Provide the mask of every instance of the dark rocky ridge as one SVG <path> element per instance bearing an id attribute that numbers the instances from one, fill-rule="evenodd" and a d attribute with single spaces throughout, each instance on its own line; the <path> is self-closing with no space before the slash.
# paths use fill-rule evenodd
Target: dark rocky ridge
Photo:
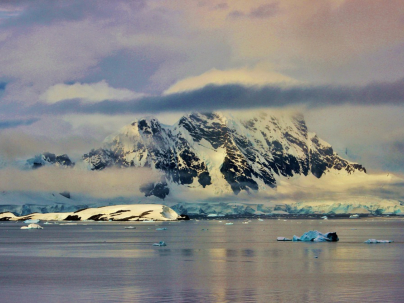
<path id="1" fill-rule="evenodd" d="M 57 156 L 55 154 L 48 152 L 44 152 L 44 153 L 34 156 L 36 157 L 31 158 L 26 161 L 26 165 L 30 168 L 34 169 L 42 167 L 48 165 L 54 165 L 66 168 L 68 167 L 72 167 L 75 165 L 66 154 L 61 155 Z"/>

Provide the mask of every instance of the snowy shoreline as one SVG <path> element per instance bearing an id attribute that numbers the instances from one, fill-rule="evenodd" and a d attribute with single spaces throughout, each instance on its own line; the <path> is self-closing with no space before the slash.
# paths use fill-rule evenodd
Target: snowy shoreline
<path id="1" fill-rule="evenodd" d="M 21 221 L 30 220 L 53 221 L 87 221 L 85 220 L 99 221 L 174 221 L 178 220 L 179 216 L 176 212 L 169 207 L 159 204 L 137 204 L 135 205 L 121 205 L 107 206 L 96 208 L 90 208 L 79 210 L 74 212 L 58 213 L 34 213 L 23 216 L 16 216 L 10 212 L 4 212 L 0 214 L 0 221 Z"/>

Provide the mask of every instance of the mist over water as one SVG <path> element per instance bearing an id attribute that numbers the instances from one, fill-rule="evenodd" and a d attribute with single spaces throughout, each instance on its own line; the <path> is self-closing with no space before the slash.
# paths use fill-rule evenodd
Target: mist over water
<path id="1" fill-rule="evenodd" d="M 404 219 L 316 220 L 281 220 L 253 220 L 248 224 L 242 224 L 243 220 L 233 220 L 234 225 L 225 225 L 226 220 L 139 223 L 91 222 L 74 225 L 43 225 L 44 230 L 21 230 L 22 223 L 3 222 L 0 226 L 0 283 L 1 302 L 217 302 L 399 302 L 404 294 L 402 283 L 404 276 L 404 233 Z M 310 230 L 318 230 L 322 232 L 336 231 L 340 239 L 338 243 L 316 243 L 276 242 L 276 236 L 299 236 Z M 366 244 L 362 242 L 370 238 L 395 240 L 390 244 Z M 151 244 L 164 240 L 168 246 L 156 247 Z M 168 230 L 156 231 L 158 227 L 166 227 Z M 124 229 L 130 225 L 137 229 Z"/>

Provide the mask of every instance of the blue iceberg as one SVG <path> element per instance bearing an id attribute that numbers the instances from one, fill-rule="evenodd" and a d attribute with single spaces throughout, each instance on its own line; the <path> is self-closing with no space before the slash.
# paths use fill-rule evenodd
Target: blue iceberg
<path id="1" fill-rule="evenodd" d="M 317 242 L 334 242 L 339 241 L 339 239 L 336 233 L 337 232 L 329 232 L 324 234 L 316 230 L 312 231 L 305 232 L 301 237 L 297 237 L 296 235 L 293 236 L 292 241 Z"/>
<path id="2" fill-rule="evenodd" d="M 160 243 L 154 243 L 153 246 L 167 246 L 167 244 L 163 241 L 158 242 Z"/>

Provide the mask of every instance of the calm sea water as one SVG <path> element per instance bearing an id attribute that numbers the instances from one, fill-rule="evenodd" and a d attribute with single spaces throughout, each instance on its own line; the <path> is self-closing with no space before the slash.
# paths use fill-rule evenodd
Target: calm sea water
<path id="1" fill-rule="evenodd" d="M 326 221 L 314 220 L 253 220 L 248 224 L 242 224 L 242 220 L 233 220 L 234 225 L 227 225 L 217 220 L 155 223 L 80 223 L 76 225 L 43 225 L 44 230 L 21 230 L 22 223 L 5 222 L 0 224 L 0 302 L 7 302 L 404 302 L 404 219 L 386 219 L 330 220 Z M 295 234 L 299 236 L 310 230 L 318 230 L 322 232 L 336 231 L 340 239 L 339 243 L 318 243 L 276 242 L 276 236 L 291 237 Z M 363 244 L 369 238 L 395 240 L 390 244 Z M 163 240 L 167 243 L 167 247 L 153 247 L 152 243 Z M 123 229 L 131 225 L 137 229 Z M 164 226 L 168 230 L 156 231 Z"/>

